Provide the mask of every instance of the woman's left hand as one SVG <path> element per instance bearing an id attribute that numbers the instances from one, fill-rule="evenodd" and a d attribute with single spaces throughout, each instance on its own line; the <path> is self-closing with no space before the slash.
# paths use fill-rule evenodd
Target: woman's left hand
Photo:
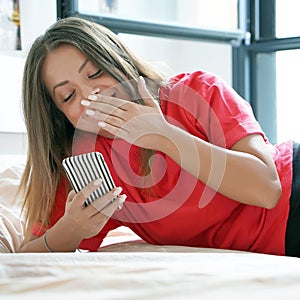
<path id="1" fill-rule="evenodd" d="M 145 104 L 146 105 L 141 105 L 134 102 L 109 96 L 102 94 L 93 95 L 92 99 L 93 99 L 87 109 L 95 113 L 90 117 L 94 121 L 98 122 L 99 129 L 103 130 L 114 136 L 121 138 L 132 144 L 145 148 L 154 149 L 157 144 L 164 134 L 164 128 L 168 126 L 158 103 L 153 98 L 146 87 L 144 79 L 141 76 L 138 81 L 138 90 Z"/>

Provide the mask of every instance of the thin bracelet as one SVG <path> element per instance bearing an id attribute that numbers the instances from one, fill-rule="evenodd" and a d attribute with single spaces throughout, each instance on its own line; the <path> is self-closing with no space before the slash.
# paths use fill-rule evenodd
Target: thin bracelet
<path id="1" fill-rule="evenodd" d="M 48 231 L 47 229 L 43 236 L 43 241 L 44 245 L 48 251 L 49 252 L 53 252 L 51 248 L 49 246 L 47 242 L 46 238 Z"/>

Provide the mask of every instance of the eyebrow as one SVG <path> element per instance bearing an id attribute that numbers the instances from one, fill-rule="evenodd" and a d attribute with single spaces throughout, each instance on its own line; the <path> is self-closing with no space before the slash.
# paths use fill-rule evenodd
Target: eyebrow
<path id="1" fill-rule="evenodd" d="M 70 81 L 66 80 L 64 81 L 63 81 L 57 84 L 53 87 L 53 94 L 55 97 L 55 92 L 56 88 L 64 85 L 68 83 Z M 88 62 L 89 60 L 90 59 L 86 59 L 79 68 L 78 71 L 78 73 L 82 73 L 81 72 L 84 68 Z"/>

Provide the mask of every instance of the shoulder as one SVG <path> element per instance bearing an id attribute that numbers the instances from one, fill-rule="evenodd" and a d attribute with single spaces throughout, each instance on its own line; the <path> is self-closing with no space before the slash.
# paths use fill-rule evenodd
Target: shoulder
<path id="1" fill-rule="evenodd" d="M 174 86 L 183 84 L 188 85 L 198 85 L 196 84 L 211 85 L 219 82 L 223 82 L 223 80 L 218 76 L 216 74 L 201 70 L 200 70 L 188 73 L 181 73 L 174 76 L 169 79 L 169 81 L 168 85 L 170 86 Z"/>
<path id="2" fill-rule="evenodd" d="M 217 91 L 222 94 L 225 92 L 225 94 L 235 94 L 235 92 L 231 86 L 227 83 L 219 76 L 213 73 L 201 70 L 189 73 L 181 73 L 171 77 L 165 87 L 161 89 L 163 95 L 168 96 L 172 95 L 173 96 L 179 93 L 181 96 L 185 93 L 193 94 L 204 97 L 208 100 Z"/>
<path id="3" fill-rule="evenodd" d="M 173 99 L 173 101 L 191 101 L 196 99 L 201 100 L 201 102 L 209 103 L 211 105 L 217 105 L 220 101 L 224 103 L 227 102 L 234 102 L 237 104 L 248 105 L 245 100 L 241 98 L 235 90 L 225 81 L 219 76 L 213 73 L 205 71 L 200 70 L 195 72 L 187 73 L 182 73 L 174 76 L 170 78 L 167 85 L 161 89 L 160 94 L 162 100 L 167 100 Z"/>

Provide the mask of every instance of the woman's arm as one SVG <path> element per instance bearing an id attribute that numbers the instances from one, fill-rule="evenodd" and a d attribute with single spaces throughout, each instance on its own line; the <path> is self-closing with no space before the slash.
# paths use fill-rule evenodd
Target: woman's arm
<path id="1" fill-rule="evenodd" d="M 90 238 L 98 234 L 118 207 L 122 205 L 126 198 L 126 195 L 120 195 L 122 188 L 115 188 L 100 198 L 96 200 L 86 207 L 84 205 L 85 200 L 93 191 L 99 187 L 101 181 L 97 180 L 88 185 L 77 194 L 72 190 L 69 194 L 67 199 L 65 212 L 62 218 L 52 227 L 41 237 L 36 238 L 22 245 L 16 252 L 49 252 L 50 250 L 53 252 L 68 252 L 75 251 L 83 239 Z M 115 202 L 111 200 L 115 198 Z"/>
<path id="2" fill-rule="evenodd" d="M 279 180 L 276 168 L 272 158 L 263 139 L 260 135 L 250 135 L 245 137 L 240 140 L 229 150 L 213 145 L 198 138 L 172 125 L 167 125 L 164 131 L 164 135 L 157 136 L 156 146 L 157 150 L 164 152 L 187 171 L 212 188 L 222 194 L 241 203 L 269 208 L 273 208 L 277 203 L 281 195 L 281 184 Z"/>
<path id="3" fill-rule="evenodd" d="M 28 242 L 23 244 L 16 252 L 74 252 L 78 247 L 82 239 L 79 235 L 77 235 L 73 228 L 67 225 L 68 224 L 64 225 L 63 218 L 62 218 L 50 229 L 42 236 L 34 239 Z"/>

